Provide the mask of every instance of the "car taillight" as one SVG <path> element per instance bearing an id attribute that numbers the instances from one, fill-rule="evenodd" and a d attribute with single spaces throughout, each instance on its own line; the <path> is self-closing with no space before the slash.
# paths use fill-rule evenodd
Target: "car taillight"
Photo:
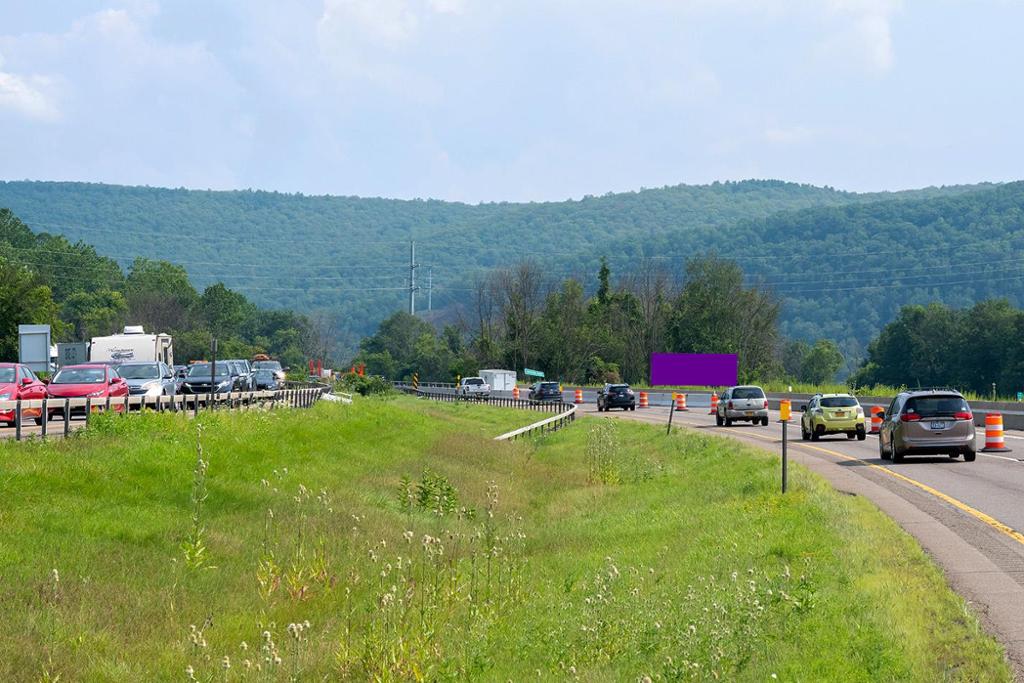
<path id="1" fill-rule="evenodd" d="M 919 414 L 913 413 L 905 413 L 900 416 L 900 420 L 903 422 L 909 422 L 920 421 L 921 417 Z"/>
<path id="2" fill-rule="evenodd" d="M 763 406 L 766 410 L 768 408 L 768 399 L 764 400 Z"/>
<path id="3" fill-rule="evenodd" d="M 961 411 L 954 414 L 954 418 L 957 420 L 968 420 L 973 421 L 973 414 L 970 412 L 965 412 Z"/>
<path id="4" fill-rule="evenodd" d="M 732 408 L 733 410 L 733 402 L 730 400 L 727 404 L 727 408 L 731 410 Z"/>

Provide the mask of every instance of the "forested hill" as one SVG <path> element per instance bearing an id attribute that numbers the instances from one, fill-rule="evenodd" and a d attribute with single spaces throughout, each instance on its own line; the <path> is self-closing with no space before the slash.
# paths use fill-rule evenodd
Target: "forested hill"
<path id="1" fill-rule="evenodd" d="M 491 203 L 476 205 L 430 201 L 294 195 L 254 191 L 215 192 L 56 182 L 0 182 L 0 207 L 9 207 L 34 229 L 86 241 L 125 266 L 138 256 L 166 259 L 186 267 L 198 288 L 219 280 L 265 306 L 331 311 L 352 340 L 373 330 L 377 321 L 405 303 L 409 239 L 416 239 L 420 285 L 427 285 L 427 266 L 433 267 L 433 307 L 440 310 L 468 297 L 468 288 L 483 271 L 528 257 L 536 259 L 554 277 L 594 273 L 600 256 L 607 255 L 615 276 L 628 275 L 646 264 L 657 264 L 679 273 L 684 258 L 707 249 L 738 258 L 747 271 L 778 282 L 793 298 L 783 315 L 788 330 L 808 339 L 826 334 L 860 345 L 892 315 L 889 307 L 867 310 L 857 299 L 868 295 L 859 290 L 846 301 L 836 292 L 830 292 L 828 305 L 815 305 L 793 281 L 803 276 L 805 266 L 820 274 L 878 266 L 897 270 L 924 264 L 955 262 L 956 253 L 942 253 L 942 243 L 927 235 L 933 230 L 961 241 L 972 237 L 952 214 L 936 227 L 928 223 L 929 212 L 978 212 L 977 220 L 985 224 L 990 194 L 1014 190 L 981 185 L 880 194 L 858 194 L 776 181 L 748 181 L 697 186 L 677 186 L 552 203 Z M 918 245 L 895 237 L 892 227 L 906 220 L 917 227 Z M 426 309 L 427 292 L 420 291 L 418 308 Z M 862 259 L 837 251 L 869 254 Z"/>

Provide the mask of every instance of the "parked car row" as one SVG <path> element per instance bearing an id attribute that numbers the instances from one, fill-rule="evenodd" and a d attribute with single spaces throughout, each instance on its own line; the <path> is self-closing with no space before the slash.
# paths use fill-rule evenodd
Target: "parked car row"
<path id="1" fill-rule="evenodd" d="M 280 364 L 253 369 L 247 360 L 227 359 L 217 362 L 215 371 L 212 363 L 196 363 L 189 366 L 170 366 L 162 362 L 100 362 L 65 366 L 57 370 L 48 381 L 41 380 L 28 366 L 18 363 L 0 363 L 0 401 L 39 400 L 46 398 L 91 398 L 96 403 L 128 396 L 160 397 L 181 394 L 208 394 L 280 389 L 284 388 L 283 370 L 278 371 Z M 42 422 L 42 408 L 24 408 L 22 415 L 38 424 Z M 14 409 L 0 411 L 0 425 L 11 426 L 16 420 Z M 63 418 L 63 407 L 53 406 L 47 409 L 48 417 Z M 84 414 L 85 406 L 71 408 L 72 415 Z M 123 406 L 114 405 L 115 410 L 122 410 Z"/>

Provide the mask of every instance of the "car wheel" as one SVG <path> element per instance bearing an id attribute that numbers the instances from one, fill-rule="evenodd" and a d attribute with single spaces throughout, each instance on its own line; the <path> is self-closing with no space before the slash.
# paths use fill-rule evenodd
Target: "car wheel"
<path id="1" fill-rule="evenodd" d="M 813 441 L 817 441 L 820 439 L 820 435 L 816 428 L 813 428 L 811 432 L 811 440 Z"/>
<path id="2" fill-rule="evenodd" d="M 863 426 L 858 426 L 856 433 L 857 440 L 864 441 L 866 438 L 866 432 Z"/>
<path id="3" fill-rule="evenodd" d="M 956 451 L 951 451 L 951 452 L 947 454 L 950 460 L 955 460 L 959 457 L 960 453 Z"/>
<path id="4" fill-rule="evenodd" d="M 891 448 L 891 455 L 893 462 L 898 463 L 904 461 L 904 453 L 900 451 L 896 445 L 892 443 Z"/>
<path id="5" fill-rule="evenodd" d="M 963 457 L 965 462 L 975 462 L 977 454 L 975 450 L 968 450 L 963 453 Z"/>
<path id="6" fill-rule="evenodd" d="M 43 423 L 43 418 L 41 417 L 37 417 L 32 419 L 37 426 L 41 426 Z"/>
<path id="7" fill-rule="evenodd" d="M 716 425 L 720 427 L 723 426 L 724 422 L 722 416 L 716 413 Z"/>
<path id="8" fill-rule="evenodd" d="M 879 437 L 879 455 L 880 459 L 884 460 L 888 460 L 891 456 L 887 452 L 884 447 L 883 441 Z"/>
<path id="9" fill-rule="evenodd" d="M 629 408 L 630 411 L 635 411 L 636 408 L 635 403 L 633 406 L 632 404 Z"/>
<path id="10" fill-rule="evenodd" d="M 809 439 L 808 433 L 801 423 L 800 431 L 801 435 L 801 440 L 806 441 Z"/>
<path id="11" fill-rule="evenodd" d="M 846 437 L 847 435 L 848 440 L 852 440 L 855 438 L 856 434 L 855 432 L 847 432 Z"/>
<path id="12" fill-rule="evenodd" d="M 724 425 L 727 427 L 731 427 L 733 423 L 733 420 L 727 417 L 726 417 L 724 421 Z"/>
<path id="13" fill-rule="evenodd" d="M 763 418 L 762 419 L 762 424 L 763 426 L 767 427 L 769 423 L 769 420 L 767 416 Z"/>

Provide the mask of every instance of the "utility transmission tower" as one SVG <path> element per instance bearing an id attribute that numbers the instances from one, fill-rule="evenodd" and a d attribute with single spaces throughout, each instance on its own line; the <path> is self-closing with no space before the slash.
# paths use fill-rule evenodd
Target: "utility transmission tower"
<path id="1" fill-rule="evenodd" d="M 410 240 L 410 261 L 409 266 L 410 270 L 409 281 L 409 311 L 410 315 L 415 315 L 415 293 L 418 289 L 415 277 L 418 265 L 415 261 L 415 242 Z"/>
<path id="2" fill-rule="evenodd" d="M 428 266 L 428 283 L 427 287 L 428 295 L 428 312 L 432 311 L 432 266 Z"/>

